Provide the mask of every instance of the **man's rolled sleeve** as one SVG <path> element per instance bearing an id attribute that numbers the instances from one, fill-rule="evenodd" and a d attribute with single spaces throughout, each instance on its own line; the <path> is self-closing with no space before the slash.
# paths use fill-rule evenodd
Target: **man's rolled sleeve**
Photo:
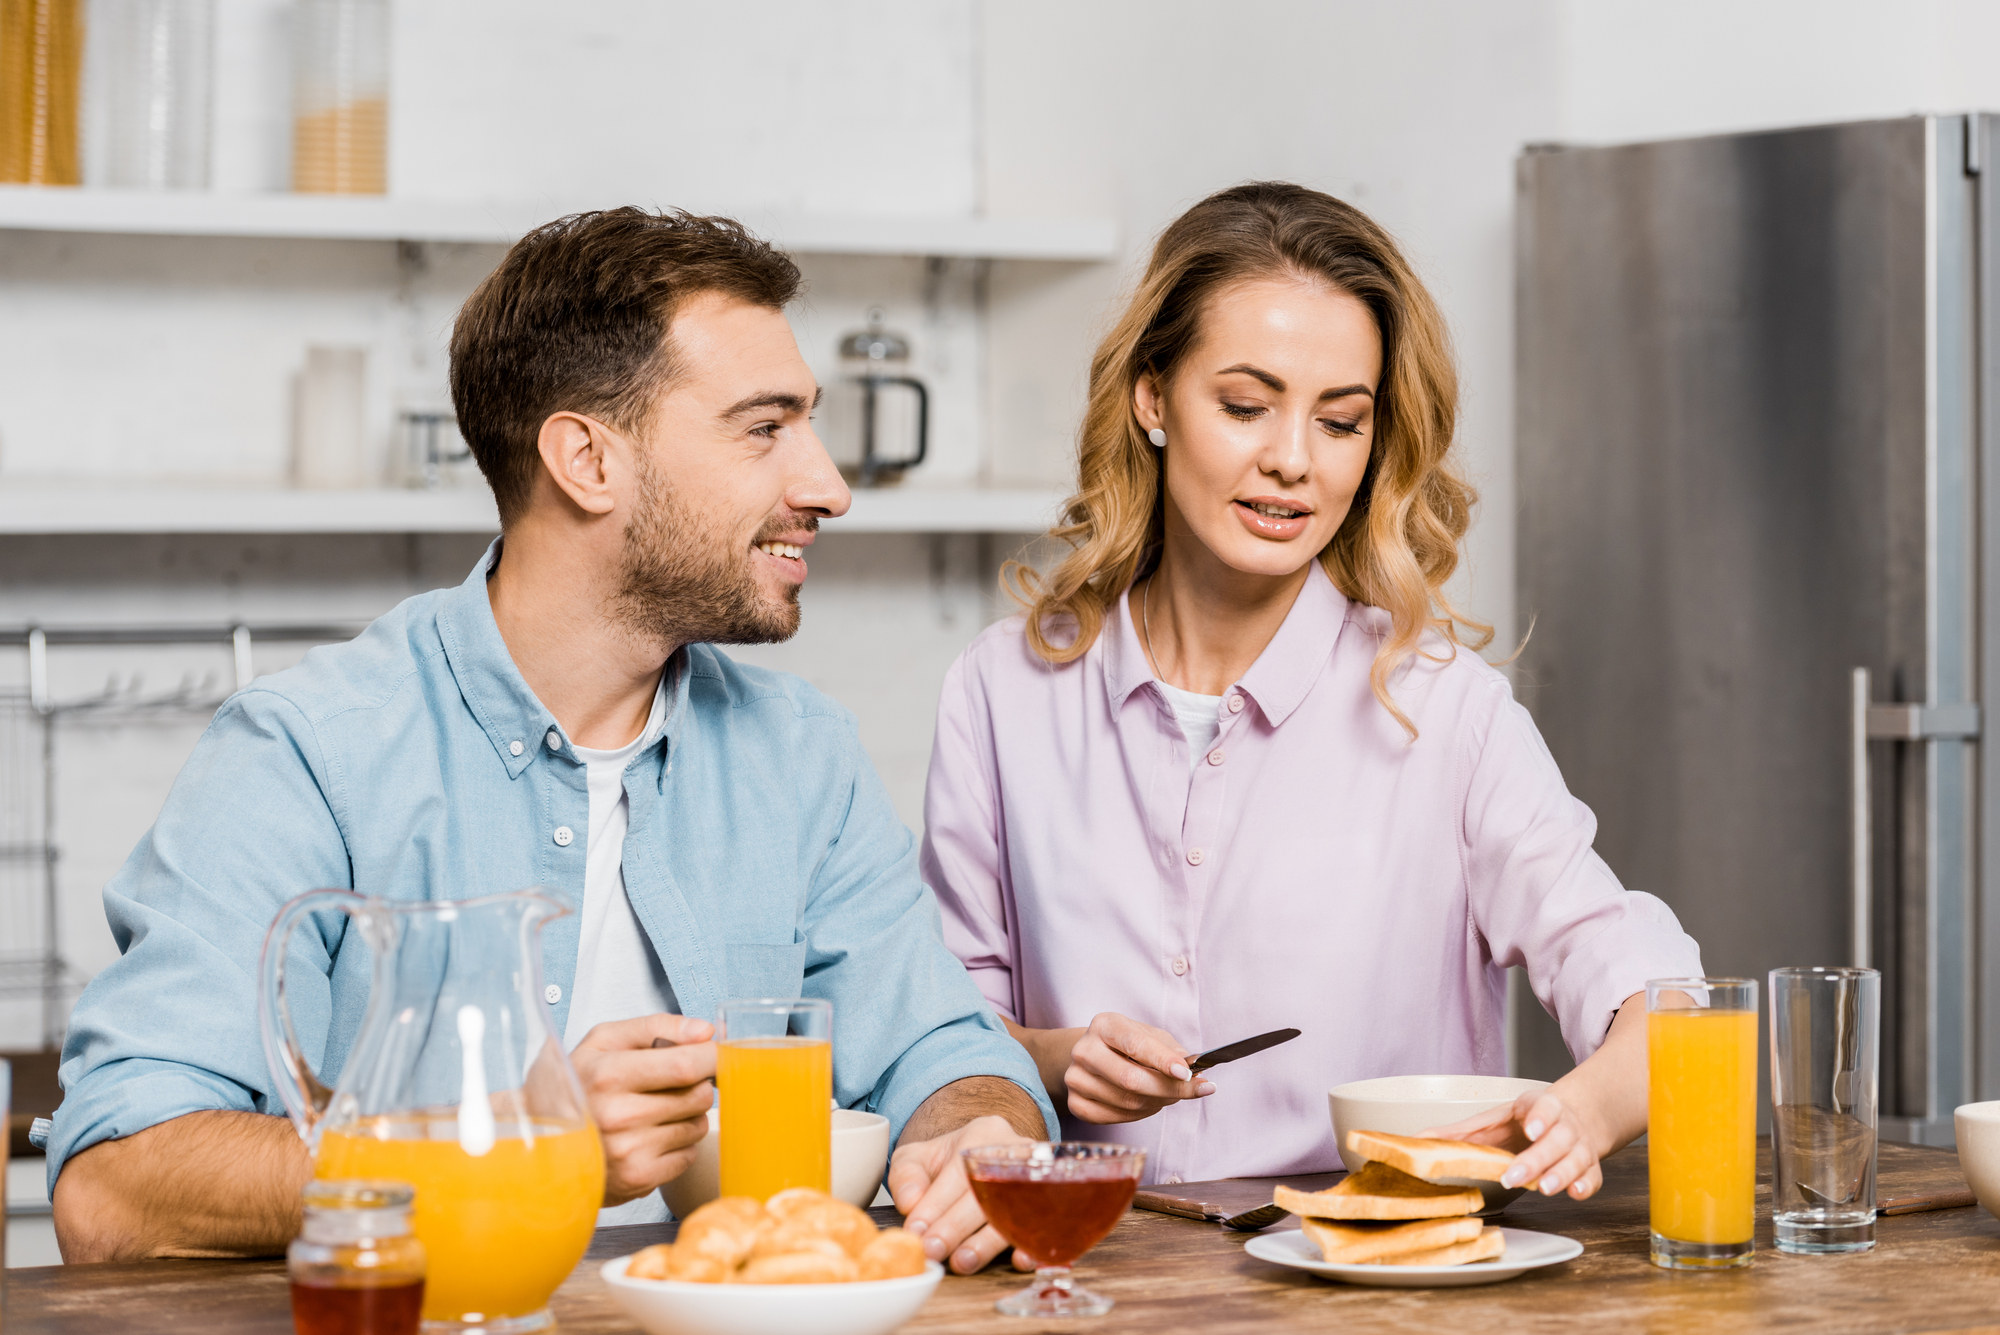
<path id="1" fill-rule="evenodd" d="M 49 1135 L 47 1169 L 51 1192 L 67 1158 L 107 1139 L 128 1136 L 186 1113 L 213 1109 L 281 1113 L 259 1033 L 256 971 L 266 929 L 284 902 L 306 889 L 350 883 L 344 842 L 323 787 L 310 727 L 294 705 L 271 693 L 251 690 L 227 701 L 185 765 L 155 824 L 103 892 L 106 915 L 122 956 L 91 981 L 73 1011 L 59 1075 L 66 1093 Z M 330 912 L 301 922 L 288 956 L 287 999 L 308 1062 L 321 1065 L 331 1026 L 330 970 L 346 919 Z"/>
<path id="2" fill-rule="evenodd" d="M 255 1099 L 246 1088 L 213 1072 L 179 1062 L 130 1058 L 94 1067 L 82 1080 L 68 1087 L 46 1144 L 48 1189 L 52 1194 L 60 1170 L 69 1157 L 103 1141 L 122 1138 L 182 1115 L 211 1110 L 255 1111 Z"/>

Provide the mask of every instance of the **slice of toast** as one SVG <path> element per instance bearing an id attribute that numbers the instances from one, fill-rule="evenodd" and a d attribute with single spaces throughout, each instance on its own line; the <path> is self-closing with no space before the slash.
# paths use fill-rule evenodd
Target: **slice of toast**
<path id="1" fill-rule="evenodd" d="M 1498 1182 L 1518 1156 L 1498 1147 L 1448 1140 L 1428 1139 L 1355 1129 L 1346 1136 L 1346 1149 L 1370 1161 L 1384 1163 L 1417 1178 L 1434 1181 L 1445 1177 Z"/>
<path id="2" fill-rule="evenodd" d="M 1425 1182 L 1384 1163 L 1371 1162 L 1326 1191 L 1309 1194 L 1279 1183 L 1274 1189 L 1274 1203 L 1303 1218 L 1342 1220 L 1413 1220 L 1469 1215 L 1484 1207 L 1483 1195 L 1477 1188 L 1444 1186 Z"/>
<path id="3" fill-rule="evenodd" d="M 1476 1239 L 1430 1250 L 1382 1256 L 1375 1259 L 1372 1264 L 1413 1266 L 1424 1265 L 1462 1265 L 1502 1258 L 1505 1250 L 1504 1233 L 1499 1228 L 1487 1227 Z"/>
<path id="4" fill-rule="evenodd" d="M 1432 1251 L 1478 1239 L 1484 1227 L 1477 1217 L 1458 1216 L 1396 1223 L 1370 1222 L 1343 1222 L 1306 1217 L 1300 1221 L 1305 1236 L 1318 1246 L 1324 1260 L 1336 1264 L 1374 1263 L 1385 1257 Z"/>

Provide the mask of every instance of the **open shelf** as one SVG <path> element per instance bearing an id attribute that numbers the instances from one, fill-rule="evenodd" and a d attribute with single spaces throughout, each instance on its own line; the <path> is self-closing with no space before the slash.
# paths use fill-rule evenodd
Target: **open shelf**
<path id="1" fill-rule="evenodd" d="M 120 234 L 358 240 L 511 243 L 529 228 L 575 210 L 575 206 L 519 203 L 466 203 L 385 197 L 350 197 L 282 194 L 228 195 L 203 192 L 158 192 L 100 189 L 0 186 L 0 230 L 38 230 Z M 787 251 L 810 254 L 905 255 L 1083 262 L 1108 260 L 1118 255 L 1116 228 L 1111 220 L 894 216 L 786 215 L 751 209 L 738 215 L 749 226 Z"/>
<path id="2" fill-rule="evenodd" d="M 496 533 L 499 521 L 490 496 L 483 488 L 330 490 L 214 486 L 115 487 L 8 480 L 0 483 L 0 535 L 224 533 L 257 534 Z M 1051 489 L 910 489 L 856 490 L 849 515 L 825 523 L 822 533 L 1034 533 L 1049 526 L 1062 502 L 1064 493 Z"/>

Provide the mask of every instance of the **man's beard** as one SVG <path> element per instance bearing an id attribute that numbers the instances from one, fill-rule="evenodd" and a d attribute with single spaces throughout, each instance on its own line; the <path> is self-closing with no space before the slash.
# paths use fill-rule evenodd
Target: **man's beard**
<path id="1" fill-rule="evenodd" d="M 671 643 L 763 644 L 785 641 L 797 631 L 800 620 L 797 585 L 788 585 L 781 601 L 769 601 L 759 592 L 753 544 L 819 526 L 815 515 L 784 515 L 768 521 L 751 545 L 741 547 L 703 511 L 684 503 L 677 491 L 639 461 L 637 499 L 625 529 L 620 588 L 612 606 L 620 622 L 637 634 Z"/>

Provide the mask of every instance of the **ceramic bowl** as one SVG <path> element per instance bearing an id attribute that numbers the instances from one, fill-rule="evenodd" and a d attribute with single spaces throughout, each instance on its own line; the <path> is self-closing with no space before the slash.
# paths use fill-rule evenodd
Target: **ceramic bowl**
<path id="1" fill-rule="evenodd" d="M 1358 1129 L 1412 1136 L 1515 1100 L 1523 1093 L 1547 1087 L 1548 1082 L 1510 1077 L 1462 1075 L 1388 1076 L 1346 1084 L 1330 1089 L 1328 1097 L 1330 1115 L 1344 1165 L 1353 1172 L 1368 1161 L 1351 1153 L 1345 1145 L 1347 1131 Z M 1444 1178 L 1449 1184 L 1477 1186 L 1487 1202 L 1480 1215 L 1495 1215 L 1521 1194 L 1524 1188 L 1502 1188 L 1498 1183 Z"/>
<path id="2" fill-rule="evenodd" d="M 1958 1160 L 1967 1183 L 1982 1207 L 1992 1214 L 2000 1215 L 2000 1101 L 1964 1104 L 1953 1111 Z"/>
<path id="3" fill-rule="evenodd" d="M 768 1285 L 710 1284 L 627 1278 L 625 1271 L 631 1256 L 608 1261 L 600 1272 L 616 1304 L 649 1335 L 834 1335 L 886 1335 L 913 1317 L 941 1281 L 944 1271 L 939 1262 L 928 1262 L 924 1274 L 894 1279 L 837 1284 Z"/>
<path id="4" fill-rule="evenodd" d="M 832 1195 L 864 1209 L 871 1205 L 883 1180 L 890 1151 L 888 1120 L 881 1115 L 858 1110 L 834 1109 L 832 1115 Z M 695 1162 L 682 1175 L 661 1187 L 663 1197 L 676 1218 L 684 1219 L 696 1208 L 719 1195 L 719 1109 L 710 1108 L 708 1132 L 697 1145 Z"/>

